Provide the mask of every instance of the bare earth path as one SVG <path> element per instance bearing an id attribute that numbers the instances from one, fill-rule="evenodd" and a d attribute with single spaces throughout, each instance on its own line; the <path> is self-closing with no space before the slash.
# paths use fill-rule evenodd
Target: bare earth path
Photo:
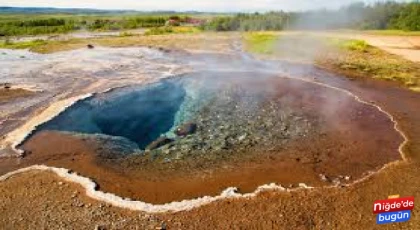
<path id="1" fill-rule="evenodd" d="M 380 35 L 376 35 L 356 33 L 344 33 L 328 32 L 323 33 L 315 33 L 329 36 L 341 38 L 352 39 L 364 40 L 371 45 L 375 46 L 388 52 L 394 54 L 401 56 L 411 61 L 420 62 L 420 36 L 396 36 Z"/>

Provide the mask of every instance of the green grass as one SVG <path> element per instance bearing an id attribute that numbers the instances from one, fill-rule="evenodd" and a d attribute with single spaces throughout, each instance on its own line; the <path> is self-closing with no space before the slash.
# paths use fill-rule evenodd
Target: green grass
<path id="1" fill-rule="evenodd" d="M 120 32 L 119 35 L 121 37 L 128 37 L 136 35 L 132 33 L 127 31 L 123 31 L 125 32 Z"/>
<path id="2" fill-rule="evenodd" d="M 173 27 L 173 32 L 179 34 L 192 34 L 202 32 L 202 30 L 200 28 L 191 26 L 176 26 L 178 27 Z"/>
<path id="3" fill-rule="evenodd" d="M 145 35 L 159 35 L 170 34 L 174 32 L 172 28 L 173 27 L 155 27 L 150 29 L 145 32 Z"/>
<path id="4" fill-rule="evenodd" d="M 29 49 L 47 44 L 47 42 L 43 40 L 39 40 L 20 42 L 13 42 L 6 40 L 7 41 L 0 42 L 0 48 L 11 49 Z"/>
<path id="5" fill-rule="evenodd" d="M 249 33 L 244 36 L 245 48 L 248 51 L 252 53 L 269 55 L 274 54 L 276 41 L 280 38 L 278 34 L 267 32 L 256 32 L 252 33 Z"/>
<path id="6" fill-rule="evenodd" d="M 151 28 L 164 26 L 169 18 L 173 16 L 178 16 L 182 22 L 186 17 L 204 19 L 210 19 L 216 16 L 211 14 L 165 13 L 131 13 L 104 13 L 80 14 L 76 13 L 38 14 L 0 14 L 0 36 L 15 36 L 68 33 L 74 31 L 84 30 L 97 31 L 122 31 L 143 28 Z M 159 33 L 159 31 L 154 31 L 150 33 Z M 192 31 L 193 29 L 188 30 Z"/>
<path id="7" fill-rule="evenodd" d="M 30 50 L 37 53 L 52 53 L 85 48 L 88 44 L 92 44 L 95 46 L 118 47 L 148 46 L 159 47 L 163 47 L 171 49 L 189 49 L 193 50 L 200 49 L 200 50 L 205 49 L 215 51 L 224 51 L 229 48 L 231 44 L 231 40 L 228 35 L 207 32 L 193 33 L 178 33 L 174 33 L 152 36 L 142 35 L 120 34 L 120 36 L 93 38 L 75 38 L 67 40 L 49 40 L 45 41 L 45 44 L 35 44 Z"/>
<path id="8" fill-rule="evenodd" d="M 158 27 L 152 28 L 146 31 L 145 34 L 146 35 L 156 35 L 175 34 L 188 34 L 197 33 L 201 31 L 199 28 L 195 27 L 184 27 L 180 26 L 175 27 L 169 26 L 165 26 L 163 27 Z"/>
<path id="9" fill-rule="evenodd" d="M 26 15 L 22 14 L 0 14 L 0 35 L 5 36 L 39 35 L 42 34 L 61 34 L 79 30 L 102 31 L 121 31 L 140 28 L 148 28 L 164 26 L 166 22 L 173 14 L 146 14 L 136 13 L 125 14 L 120 14 L 64 14 L 30 14 Z M 195 15 L 181 14 L 174 14 L 182 20 L 186 19 L 187 16 L 197 18 Z M 200 19 L 204 16 L 198 15 Z"/>
<path id="10" fill-rule="evenodd" d="M 244 43 L 247 51 L 264 57 L 277 58 L 314 64 L 349 76 L 362 78 L 367 77 L 384 80 L 398 82 L 405 87 L 420 93 L 420 65 L 405 59 L 399 56 L 390 54 L 375 47 L 370 46 L 368 43 L 362 40 L 352 40 L 331 38 L 317 37 L 311 36 L 307 34 L 281 35 L 273 33 L 249 33 L 244 36 Z"/>
<path id="11" fill-rule="evenodd" d="M 402 85 L 416 92 L 420 92 L 420 65 L 405 59 L 402 57 L 388 53 L 375 47 L 369 46 L 366 42 L 358 40 L 338 40 L 333 41 L 329 39 L 329 44 L 336 48 L 340 48 L 341 52 L 334 53 L 328 57 L 321 55 L 316 60 L 323 65 L 339 70 L 354 76 L 365 77 L 370 77 L 383 80 L 399 82 Z"/>
<path id="12" fill-rule="evenodd" d="M 362 40 L 353 40 L 341 39 L 331 38 L 326 41 L 331 45 L 332 45 L 341 49 L 352 51 L 367 52 L 369 47 L 368 43 Z"/>

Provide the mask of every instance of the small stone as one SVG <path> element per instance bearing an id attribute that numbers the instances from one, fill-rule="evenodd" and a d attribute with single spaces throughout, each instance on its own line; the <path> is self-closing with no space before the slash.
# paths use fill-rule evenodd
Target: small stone
<path id="1" fill-rule="evenodd" d="M 247 136 L 247 134 L 245 134 L 241 136 L 238 138 L 238 141 L 243 141 Z"/>
<path id="2" fill-rule="evenodd" d="M 197 128 L 197 124 L 190 122 L 188 123 L 184 123 L 186 124 L 181 125 L 176 129 L 175 134 L 182 137 L 185 136 L 187 136 L 196 132 Z"/>
<path id="3" fill-rule="evenodd" d="M 95 230 L 105 230 L 107 229 L 103 226 L 97 225 L 95 226 Z"/>
<path id="4" fill-rule="evenodd" d="M 178 160 L 182 159 L 183 154 L 179 152 L 177 154 L 176 152 L 175 159 Z"/>
<path id="5" fill-rule="evenodd" d="M 157 227 L 156 226 L 156 230 L 166 230 L 167 229 L 166 224 L 165 222 L 162 222 L 161 226 Z"/>
<path id="6" fill-rule="evenodd" d="M 323 181 L 327 181 L 327 179 L 326 175 L 322 174 L 319 174 L 320 179 Z"/>
<path id="7" fill-rule="evenodd" d="M 332 183 L 335 185 L 340 185 L 341 183 L 339 178 L 336 178 L 332 180 Z"/>
<path id="8" fill-rule="evenodd" d="M 320 179 L 325 182 L 330 182 L 331 183 L 332 182 L 331 178 L 327 176 L 324 174 L 319 174 Z"/>
<path id="9" fill-rule="evenodd" d="M 304 189 L 313 188 L 309 186 L 304 183 L 300 183 L 297 185 L 301 188 L 306 188 Z"/>
<path id="10" fill-rule="evenodd" d="M 4 89 L 11 89 L 11 84 L 9 83 L 3 83 L 2 85 Z"/>
<path id="11" fill-rule="evenodd" d="M 71 197 L 72 199 L 73 197 L 73 199 L 77 197 L 78 193 L 76 190 L 75 193 L 74 191 Z"/>
<path id="12" fill-rule="evenodd" d="M 89 49 L 94 49 L 94 46 L 92 44 L 88 44 L 87 47 Z"/>
<path id="13" fill-rule="evenodd" d="M 158 139 L 154 141 L 146 147 L 146 150 L 153 150 L 159 148 L 172 142 L 173 140 L 166 137 L 162 137 L 158 138 Z"/>

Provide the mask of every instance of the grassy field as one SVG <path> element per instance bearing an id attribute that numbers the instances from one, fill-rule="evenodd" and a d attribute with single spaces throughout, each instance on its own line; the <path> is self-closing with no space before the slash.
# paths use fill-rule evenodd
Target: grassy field
<path id="1" fill-rule="evenodd" d="M 149 29 L 145 32 L 145 35 L 156 35 L 175 34 L 185 34 L 198 33 L 202 31 L 199 28 L 190 26 L 181 26 L 173 27 L 169 26 L 166 26 L 162 27 L 157 27 Z"/>
<path id="2" fill-rule="evenodd" d="M 80 30 L 99 31 L 118 31 L 142 28 L 156 28 L 154 33 L 162 32 L 164 30 L 161 27 L 165 26 L 169 20 L 175 20 L 181 25 L 188 25 L 191 19 L 198 20 L 207 20 L 215 16 L 214 15 L 198 14 L 191 14 L 181 13 L 177 14 L 169 13 L 132 13 L 108 14 L 26 14 L 0 14 L 0 37 L 14 36 L 52 34 L 62 34 Z"/>
<path id="3" fill-rule="evenodd" d="M 330 66 L 334 68 L 345 72 L 357 77 L 369 76 L 374 78 L 399 82 L 406 87 L 414 91 L 420 92 L 420 66 L 416 63 L 406 60 L 402 57 L 390 54 L 386 52 L 370 46 L 360 50 L 357 44 L 364 41 L 357 41 L 354 46 L 350 44 L 349 48 L 345 49 L 342 53 L 328 56 L 325 59 L 321 56 L 318 63 L 325 66 Z M 350 43 L 347 41 L 342 41 L 342 43 Z"/>
<path id="4" fill-rule="evenodd" d="M 6 40 L 7 41 L 0 42 L 0 48 L 11 49 L 31 49 L 35 47 L 39 47 L 40 46 L 45 45 L 49 42 L 42 40 L 27 41 L 21 42 L 14 42 Z"/>
<path id="5" fill-rule="evenodd" d="M 333 38 L 327 38 L 300 33 L 262 32 L 242 33 L 245 50 L 251 53 L 256 54 L 264 58 L 277 58 L 310 63 L 353 77 L 368 77 L 397 82 L 411 90 L 420 92 L 420 65 L 398 56 L 387 53 L 360 40 L 349 40 Z M 151 32 L 141 35 L 122 34 L 118 37 L 112 37 L 89 39 L 72 39 L 64 41 L 45 41 L 39 40 L 15 43 L 11 42 L 0 42 L 0 48 L 27 49 L 41 53 L 48 53 L 83 48 L 88 44 L 112 47 L 145 46 L 162 47 L 181 49 L 211 50 L 222 52 L 229 50 L 233 40 L 237 38 L 238 33 L 200 32 L 197 28 L 185 27 L 174 27 L 169 30 L 161 28 L 157 31 Z"/>
<path id="6" fill-rule="evenodd" d="M 157 27 L 146 30 L 144 36 L 133 33 L 129 31 L 121 31 L 118 38 L 113 37 L 93 39 L 80 39 L 74 38 L 61 41 L 45 40 L 40 39 L 31 41 L 21 41 L 17 42 L 6 39 L 2 41 L 0 39 L 0 48 L 9 49 L 28 49 L 35 52 L 44 53 L 49 53 L 63 50 L 67 50 L 76 48 L 80 48 L 88 44 L 93 43 L 106 46 L 122 46 L 155 45 L 159 45 L 152 41 L 157 40 L 163 42 L 163 46 L 172 42 L 166 36 L 179 34 L 192 35 L 202 32 L 199 28 L 188 26 L 179 26 L 175 27 Z M 156 35 L 162 36 L 153 39 L 146 37 Z M 177 38 L 174 42 L 178 42 Z"/>
<path id="7" fill-rule="evenodd" d="M 379 79 L 399 82 L 402 85 L 414 91 L 420 92 L 420 65 L 395 55 L 390 54 L 375 47 L 369 46 L 365 41 L 357 40 L 351 40 L 315 37 L 301 34 L 296 35 L 265 33 L 252 33 L 244 35 L 244 43 L 247 51 L 251 52 L 265 58 L 278 58 L 304 62 L 311 62 L 319 66 L 353 77 L 370 77 Z"/>
<path id="8" fill-rule="evenodd" d="M 252 33 L 249 33 L 245 34 L 244 39 L 245 43 L 245 47 L 248 52 L 259 54 L 266 54 L 270 55 L 275 53 L 275 48 L 276 42 L 279 38 L 278 33 L 272 32 L 273 33 L 263 32 L 256 32 Z"/>
<path id="9" fill-rule="evenodd" d="M 44 41 L 20 42 L 10 42 L 6 43 L 0 41 L 0 48 L 23 49 L 28 49 L 34 52 L 41 53 L 50 53 L 85 48 L 89 43 L 95 46 L 118 47 L 133 47 L 140 46 L 163 47 L 175 49 L 205 50 L 217 52 L 225 52 L 229 50 L 235 37 L 231 33 L 201 32 L 188 30 L 188 31 L 176 32 L 159 35 L 144 35 L 122 34 L 117 37 L 89 38 L 90 39 L 71 39 L 60 41 L 50 40 Z"/>

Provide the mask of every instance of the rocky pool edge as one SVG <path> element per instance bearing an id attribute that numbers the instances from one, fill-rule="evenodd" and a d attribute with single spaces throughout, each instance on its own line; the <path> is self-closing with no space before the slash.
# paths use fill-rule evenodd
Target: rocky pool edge
<path id="1" fill-rule="evenodd" d="M 141 201 L 133 201 L 128 198 L 123 198 L 111 193 L 104 192 L 97 189 L 97 184 L 87 177 L 83 177 L 75 173 L 68 169 L 45 166 L 46 165 L 34 165 L 29 167 L 16 170 L 0 176 L 0 182 L 4 181 L 16 175 L 30 171 L 36 170 L 41 171 L 50 171 L 67 181 L 81 185 L 85 190 L 87 196 L 100 201 L 105 202 L 118 207 L 135 211 L 141 211 L 149 213 L 177 212 L 190 210 L 220 200 L 231 198 L 238 198 L 245 199 L 257 196 L 261 193 L 267 191 L 290 192 L 305 189 L 317 189 L 300 182 L 298 188 L 288 189 L 274 183 L 259 186 L 254 192 L 245 194 L 237 193 L 238 189 L 234 187 L 230 187 L 224 190 L 220 195 L 212 197 L 206 196 L 190 200 L 176 201 L 165 204 L 152 204 Z M 91 93 L 70 98 L 57 102 L 46 109 L 42 113 L 11 133 L 15 133 L 12 147 L 19 153 L 23 151 L 16 148 L 21 144 L 40 124 L 44 123 L 58 115 L 76 102 L 95 95 Z M 288 76 L 281 76 L 281 77 L 303 81 L 342 92 L 352 97 L 359 102 L 374 107 L 387 116 L 394 124 L 394 128 L 404 140 L 400 145 L 398 149 L 403 161 L 397 160 L 386 164 L 380 169 L 376 171 L 370 171 L 366 176 L 345 185 L 334 185 L 323 188 L 336 188 L 339 186 L 349 187 L 369 179 L 373 175 L 386 169 L 392 165 L 407 161 L 407 159 L 403 151 L 404 146 L 408 143 L 408 139 L 404 133 L 399 127 L 398 123 L 394 117 L 389 113 L 376 104 L 362 100 L 360 97 L 347 90 L 320 82 L 299 78 Z M 53 107 L 52 111 L 42 116 L 49 108 Z M 43 121 L 36 125 L 34 121 Z M 58 108 L 57 104 L 64 106 Z"/>

